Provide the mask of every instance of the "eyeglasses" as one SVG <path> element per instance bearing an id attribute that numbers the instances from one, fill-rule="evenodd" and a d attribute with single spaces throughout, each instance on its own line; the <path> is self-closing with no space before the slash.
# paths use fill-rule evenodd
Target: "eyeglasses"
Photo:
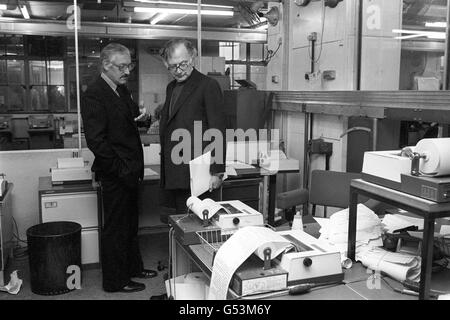
<path id="1" fill-rule="evenodd" d="M 117 65 L 113 63 L 112 64 L 116 67 L 117 67 L 120 72 L 124 72 L 126 70 L 124 69 L 128 69 L 131 72 L 135 67 L 136 66 L 135 63 L 125 64 Z"/>
<path id="2" fill-rule="evenodd" d="M 188 68 L 190 64 L 189 61 L 183 61 L 178 64 L 172 65 L 168 65 L 167 68 L 169 71 L 174 72 L 176 72 L 179 68 L 181 71 L 185 71 Z"/>

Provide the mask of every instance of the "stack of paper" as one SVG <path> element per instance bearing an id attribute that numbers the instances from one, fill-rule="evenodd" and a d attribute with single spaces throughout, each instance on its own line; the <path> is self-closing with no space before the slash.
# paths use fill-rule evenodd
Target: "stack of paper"
<path id="1" fill-rule="evenodd" d="M 382 233 L 381 222 L 378 216 L 371 210 L 362 204 L 358 204 L 357 209 L 356 253 L 357 251 L 366 246 L 370 247 L 379 246 L 383 246 L 383 242 L 381 237 Z M 324 224 L 322 222 L 320 232 L 321 234 L 319 238 L 334 246 L 340 251 L 343 256 L 347 256 L 348 230 L 349 225 L 348 212 L 348 208 L 335 213 L 328 219 L 328 223 Z"/>
<path id="2" fill-rule="evenodd" d="M 425 221 L 421 218 L 417 218 L 398 214 L 386 214 L 382 220 L 383 229 L 387 232 L 389 233 L 393 233 L 393 231 L 405 228 L 411 226 L 417 226 L 419 230 L 420 229 L 423 229 L 423 221 Z"/>
<path id="3" fill-rule="evenodd" d="M 406 279 L 417 282 L 420 280 L 421 260 L 419 256 L 403 253 L 388 251 L 382 248 L 376 248 L 374 247 L 370 248 L 366 247 L 356 255 L 356 259 L 362 262 L 363 265 L 370 269 L 384 273 L 396 280 L 401 282 L 406 280 Z"/>

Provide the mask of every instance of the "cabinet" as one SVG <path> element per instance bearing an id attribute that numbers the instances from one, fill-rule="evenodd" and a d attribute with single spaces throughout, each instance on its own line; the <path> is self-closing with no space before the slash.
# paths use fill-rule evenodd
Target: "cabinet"
<path id="1" fill-rule="evenodd" d="M 234 200 L 239 200 L 244 203 L 256 210 L 262 212 L 262 198 L 263 177 L 255 177 L 253 178 L 240 178 L 228 179 L 223 182 L 221 192 L 221 201 Z"/>
<path id="2" fill-rule="evenodd" d="M 81 237 L 81 261 L 83 265 L 99 264 L 100 260 L 99 250 L 100 248 L 101 214 L 101 194 L 99 189 L 90 183 L 84 184 L 63 185 L 51 186 L 51 177 L 39 177 L 39 194 L 40 222 L 65 221 L 70 221 L 78 223 L 82 226 Z"/>
<path id="3" fill-rule="evenodd" d="M 13 188 L 13 184 L 9 183 L 7 186 L 6 191 L 4 195 L 0 201 L 0 286 L 5 286 L 4 275 L 5 269 L 7 265 L 8 259 L 12 256 L 13 244 L 12 240 L 13 238 L 13 232 L 12 209 L 12 198 L 11 193 Z"/>
<path id="4" fill-rule="evenodd" d="M 241 129 L 245 131 L 249 129 L 258 129 L 263 128 L 265 121 L 266 113 L 266 92 L 250 89 L 244 89 L 240 90 L 224 90 L 224 99 L 226 119 L 226 129 Z"/>

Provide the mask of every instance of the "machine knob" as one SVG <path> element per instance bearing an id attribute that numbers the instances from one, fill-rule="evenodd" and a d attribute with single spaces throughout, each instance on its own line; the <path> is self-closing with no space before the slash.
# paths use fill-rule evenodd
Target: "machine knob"
<path id="1" fill-rule="evenodd" d="M 240 219 L 237 217 L 235 217 L 235 219 L 234 217 L 232 221 L 234 225 L 236 225 L 240 223 Z"/>
<path id="2" fill-rule="evenodd" d="M 304 257 L 303 263 L 305 267 L 310 267 L 312 264 L 312 259 L 308 257 L 306 257 L 305 259 Z"/>

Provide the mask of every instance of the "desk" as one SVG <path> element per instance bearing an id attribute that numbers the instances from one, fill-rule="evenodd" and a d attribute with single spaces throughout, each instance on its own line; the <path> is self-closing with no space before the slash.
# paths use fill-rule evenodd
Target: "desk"
<path id="1" fill-rule="evenodd" d="M 417 300 L 415 296 L 401 294 L 393 291 L 393 287 L 401 289 L 404 287 L 398 282 L 388 277 L 379 278 L 372 280 L 372 273 L 368 273 L 366 268 L 360 263 L 355 263 L 352 268 L 344 270 L 344 282 L 338 285 L 319 287 L 306 294 L 294 296 L 287 295 L 269 298 L 279 300 Z M 192 272 L 199 271 L 203 272 L 210 281 L 212 273 L 212 255 L 201 244 L 183 245 L 177 237 L 177 235 L 172 228 L 169 234 L 172 252 L 172 264 L 174 273 L 173 278 L 180 275 Z M 436 289 L 448 291 L 448 288 L 442 287 L 442 279 L 450 279 L 450 270 L 444 270 L 439 274 L 439 278 L 433 284 Z M 228 298 L 235 298 L 235 293 L 229 292 Z"/>
<path id="2" fill-rule="evenodd" d="M 356 179 L 351 181 L 350 188 L 349 211 L 348 257 L 353 260 L 355 259 L 357 208 L 358 195 L 363 195 L 368 197 L 400 208 L 421 216 L 424 220 L 424 229 L 421 254 L 421 277 L 420 284 L 419 299 L 429 299 L 429 292 L 431 279 L 434 235 L 434 229 L 435 219 L 445 217 L 450 217 L 450 203 L 438 203 L 421 198 L 365 181 L 361 179 Z"/>

